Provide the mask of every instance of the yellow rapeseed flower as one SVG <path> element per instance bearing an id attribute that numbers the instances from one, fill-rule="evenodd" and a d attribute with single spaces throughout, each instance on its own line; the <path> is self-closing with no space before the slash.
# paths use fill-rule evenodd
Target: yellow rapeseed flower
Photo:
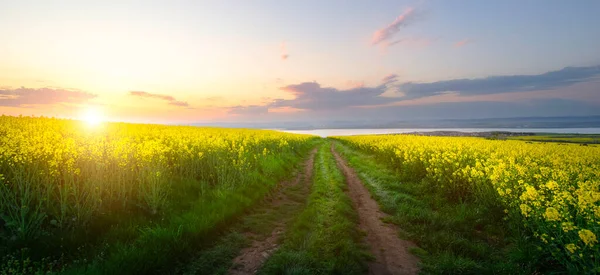
<path id="1" fill-rule="evenodd" d="M 547 221 L 557 221 L 561 219 L 560 214 L 554 207 L 548 207 L 545 212 L 544 215 Z"/>
<path id="2" fill-rule="evenodd" d="M 577 227 L 571 222 L 563 222 L 561 225 L 562 229 L 564 232 L 568 232 L 576 229 Z"/>
<path id="3" fill-rule="evenodd" d="M 575 253 L 576 249 L 577 251 L 577 246 L 575 244 L 571 243 L 569 244 L 568 244 L 564 247 L 571 253 Z"/>
<path id="4" fill-rule="evenodd" d="M 532 209 L 528 205 L 524 204 L 521 204 L 520 207 L 522 213 L 525 217 L 529 217 L 528 216 Z"/>
<path id="5" fill-rule="evenodd" d="M 553 190 L 557 188 L 558 188 L 558 184 L 554 181 L 552 180 L 550 181 L 545 185 L 547 189 Z"/>
<path id="6" fill-rule="evenodd" d="M 536 200 L 537 196 L 538 198 L 538 193 L 536 189 L 534 187 L 528 186 L 527 185 L 526 190 L 521 196 L 521 199 L 524 200 Z"/>
<path id="7" fill-rule="evenodd" d="M 593 246 L 597 241 L 596 235 L 591 231 L 586 229 L 583 229 L 579 231 L 578 234 L 581 240 L 587 245 Z"/>

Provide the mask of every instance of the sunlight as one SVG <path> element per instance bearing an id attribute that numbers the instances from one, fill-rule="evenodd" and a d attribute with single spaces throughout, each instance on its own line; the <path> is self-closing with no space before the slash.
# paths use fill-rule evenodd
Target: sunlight
<path id="1" fill-rule="evenodd" d="M 100 109 L 93 107 L 88 107 L 84 112 L 81 117 L 81 120 L 87 123 L 88 126 L 97 126 L 104 122 L 105 119 L 103 113 Z"/>

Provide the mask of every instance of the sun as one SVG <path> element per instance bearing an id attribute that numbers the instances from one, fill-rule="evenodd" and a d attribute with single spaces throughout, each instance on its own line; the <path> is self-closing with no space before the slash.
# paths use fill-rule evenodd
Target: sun
<path id="1" fill-rule="evenodd" d="M 97 126 L 103 123 L 104 121 L 104 117 L 103 113 L 100 109 L 93 107 L 88 107 L 83 113 L 81 119 L 85 122 L 90 126 Z"/>

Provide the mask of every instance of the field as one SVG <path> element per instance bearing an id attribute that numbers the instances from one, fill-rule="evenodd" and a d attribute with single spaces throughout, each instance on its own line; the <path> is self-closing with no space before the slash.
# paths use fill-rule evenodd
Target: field
<path id="1" fill-rule="evenodd" d="M 398 205 L 390 204 L 393 211 L 403 211 L 397 219 L 413 222 L 405 225 L 407 229 L 421 223 L 413 232 L 423 238 L 424 246 L 436 251 L 436 257 L 449 257 L 454 263 L 465 261 L 484 272 L 493 272 L 481 263 L 488 254 L 513 247 L 515 264 L 538 262 L 536 268 L 546 271 L 565 270 L 574 273 L 584 273 L 597 272 L 600 266 L 597 236 L 600 232 L 600 148 L 592 148 L 575 145 L 563 146 L 556 144 L 528 144 L 518 141 L 492 141 L 475 138 L 398 136 L 362 136 L 337 138 L 345 145 L 373 155 L 378 161 L 387 163 L 400 180 L 415 182 L 415 187 L 406 191 L 410 197 L 404 197 L 397 194 L 390 195 L 390 200 L 399 200 Z M 414 195 L 423 198 L 423 194 L 414 193 L 417 188 L 433 197 L 428 199 L 437 211 L 412 213 L 419 209 L 408 209 L 404 200 L 412 200 Z M 451 237 L 439 237 L 447 240 L 447 247 L 434 247 L 440 245 L 440 240 L 431 240 L 436 226 L 441 233 L 457 231 L 457 226 L 471 226 Z M 435 216 L 444 212 L 452 213 L 454 209 L 442 209 L 449 203 L 464 208 L 462 213 L 453 213 L 451 221 Z M 446 228 L 444 223 L 454 223 L 454 229 Z M 504 227 L 504 232 L 496 232 Z"/>
<path id="2" fill-rule="evenodd" d="M 0 255 L 8 255 L 1 270 L 22 270 L 26 268 L 58 270 L 76 270 L 80 266 L 92 273 L 139 272 L 160 268 L 180 255 L 191 250 L 190 243 L 200 242 L 266 194 L 281 180 L 287 176 L 310 148 L 312 137 L 267 131 L 238 130 L 150 125 L 109 124 L 92 129 L 77 121 L 33 118 L 19 118 L 2 116 L 0 121 L 0 213 L 2 220 L 2 243 Z M 35 265 L 31 264 L 27 258 L 35 259 Z"/>
<path id="3" fill-rule="evenodd" d="M 600 232 L 600 148 L 576 144 L 530 143 L 519 140 L 490 140 L 472 137 L 434 137 L 403 135 L 356 136 L 325 139 L 276 131 L 110 123 L 92 127 L 78 121 L 43 118 L 1 116 L 0 124 L 0 274 L 347 274 L 384 273 L 469 274 L 594 273 L 600 271 L 600 252 L 597 237 Z"/>
<path id="4" fill-rule="evenodd" d="M 529 141 L 540 142 L 547 142 L 566 143 L 591 144 L 600 144 L 600 135 L 589 134 L 581 135 L 557 134 L 540 134 L 542 135 L 524 136 L 520 136 L 510 137 L 509 139 Z"/>

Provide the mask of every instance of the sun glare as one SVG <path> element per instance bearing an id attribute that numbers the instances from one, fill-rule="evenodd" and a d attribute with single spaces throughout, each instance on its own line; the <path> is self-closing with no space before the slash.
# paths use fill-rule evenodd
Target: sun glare
<path id="1" fill-rule="evenodd" d="M 81 119 L 85 122 L 90 126 L 95 126 L 100 125 L 103 121 L 104 123 L 104 116 L 101 110 L 92 107 L 85 110 L 83 114 Z"/>

